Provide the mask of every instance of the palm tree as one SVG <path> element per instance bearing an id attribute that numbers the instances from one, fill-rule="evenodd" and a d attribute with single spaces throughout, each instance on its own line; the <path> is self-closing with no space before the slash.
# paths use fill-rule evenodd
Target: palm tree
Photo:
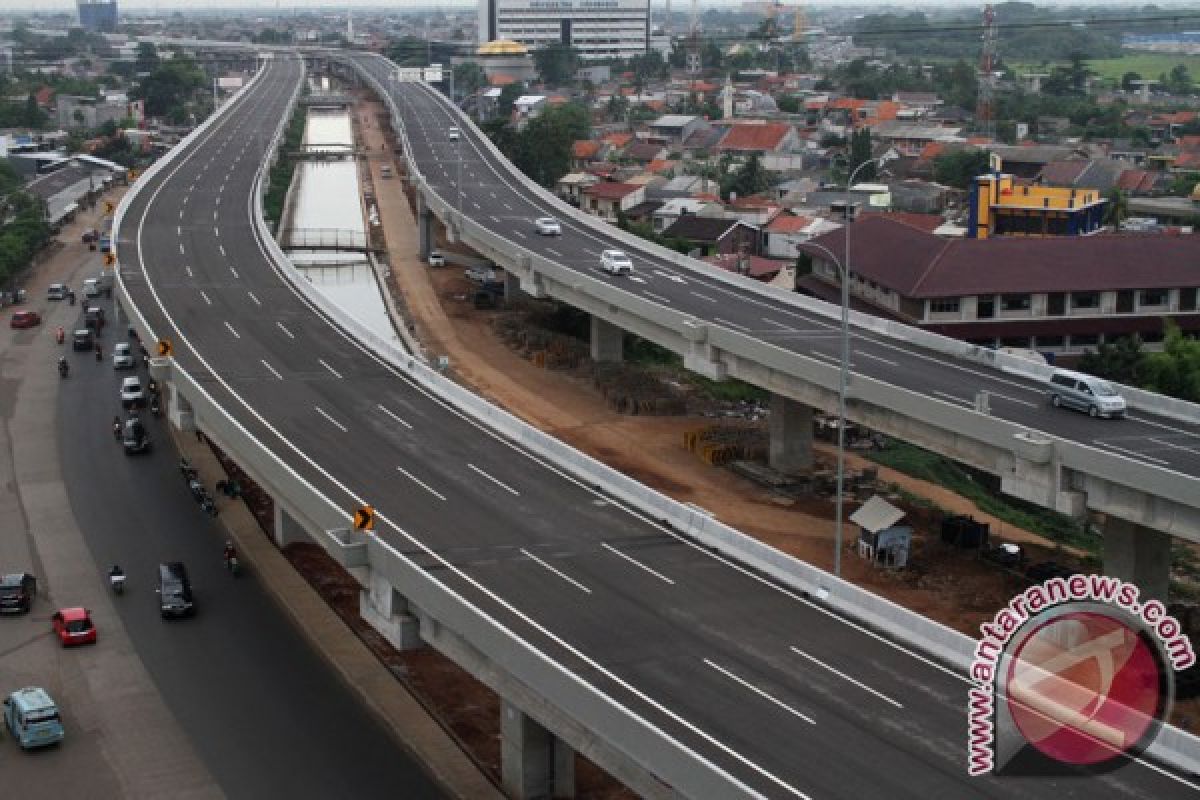
<path id="1" fill-rule="evenodd" d="M 1121 224 L 1128 216 L 1128 199 L 1126 193 L 1114 185 L 1105 195 L 1107 203 L 1104 220 L 1106 224 L 1111 226 L 1115 230 L 1119 230 Z"/>

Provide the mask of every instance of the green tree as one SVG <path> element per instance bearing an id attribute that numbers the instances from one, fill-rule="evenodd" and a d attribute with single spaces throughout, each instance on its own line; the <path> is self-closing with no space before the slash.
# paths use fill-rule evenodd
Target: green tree
<path id="1" fill-rule="evenodd" d="M 1159 393 L 1193 402 L 1200 401 L 1200 341 L 1184 335 L 1177 325 L 1167 320 L 1163 352 L 1147 354 L 1139 376 L 1143 387 Z"/>
<path id="2" fill-rule="evenodd" d="M 1079 364 L 1081 370 L 1122 384 L 1137 386 L 1141 384 L 1146 355 L 1142 350 L 1142 344 L 1140 338 L 1136 336 L 1123 336 L 1113 343 L 1107 342 L 1101 343 L 1096 351 L 1088 351 L 1081 358 Z"/>
<path id="3" fill-rule="evenodd" d="M 535 49 L 532 54 L 535 65 L 543 82 L 551 86 L 567 86 L 573 83 L 575 74 L 581 62 L 579 51 L 572 46 L 560 44 L 555 44 Z"/>
<path id="4" fill-rule="evenodd" d="M 988 152 L 973 148 L 966 148 L 943 153 L 934 159 L 934 179 L 939 183 L 961 189 L 966 189 L 971 185 L 976 177 L 989 171 L 990 166 Z"/>
<path id="5" fill-rule="evenodd" d="M 722 173 L 722 194 L 728 197 L 735 195 L 742 197 L 754 195 L 764 191 L 772 186 L 774 181 L 770 172 L 764 167 L 758 154 L 753 152 L 742 165 L 732 174 Z"/>
<path id="6" fill-rule="evenodd" d="M 1167 77 L 1165 89 L 1173 94 L 1189 94 L 1192 90 L 1192 80 L 1187 66 L 1183 64 L 1179 64 L 1173 68 Z"/>
<path id="7" fill-rule="evenodd" d="M 502 89 L 497 99 L 497 112 L 499 116 L 506 120 L 511 116 L 515 102 L 520 97 L 526 93 L 526 85 L 520 82 L 516 82 L 505 85 Z"/>
<path id="8" fill-rule="evenodd" d="M 137 73 L 152 73 L 160 64 L 160 60 L 155 45 L 149 42 L 139 42 L 136 53 L 135 68 Z"/>
<path id="9" fill-rule="evenodd" d="M 607 119 L 615 122 L 624 120 L 630 109 L 630 104 L 628 99 L 618 91 L 611 95 L 606 107 L 605 112 Z"/>
<path id="10" fill-rule="evenodd" d="M 470 95 L 487 85 L 487 77 L 482 67 L 474 61 L 465 61 L 455 66 L 453 71 L 456 90 L 460 95 Z"/>
<path id="11" fill-rule="evenodd" d="M 569 171 L 573 143 L 577 140 L 587 138 L 590 130 L 590 119 L 587 110 L 580 105 L 570 103 L 549 107 L 527 122 L 524 128 L 518 135 L 514 163 L 528 176 L 543 186 L 551 187 Z"/>
<path id="12" fill-rule="evenodd" d="M 426 66 L 430 60 L 429 55 L 430 50 L 429 45 L 424 39 L 409 35 L 392 41 L 385 50 L 385 55 L 399 66 Z"/>
<path id="13" fill-rule="evenodd" d="M 186 106 L 195 91 L 205 87 L 207 83 L 204 74 L 194 61 L 185 57 L 178 56 L 162 64 L 143 80 L 133 95 L 144 100 L 146 114 L 150 116 L 162 116 L 178 120 L 186 115 Z"/>
<path id="14" fill-rule="evenodd" d="M 849 158 L 847 166 L 847 177 L 853 176 L 855 171 L 862 165 L 872 159 L 872 145 L 870 128 L 863 128 L 852 133 L 850 137 Z M 859 171 L 855 179 L 867 182 L 874 180 L 876 173 L 876 166 L 872 163 Z"/>
<path id="15" fill-rule="evenodd" d="M 1121 223 L 1128 217 L 1128 199 L 1126 193 L 1114 185 L 1105 195 L 1107 203 L 1105 210 L 1105 224 L 1113 226 L 1114 230 L 1119 230 Z"/>
<path id="16" fill-rule="evenodd" d="M 1120 82 L 1121 88 L 1127 91 L 1136 91 L 1139 87 L 1135 82 L 1142 80 L 1140 73 L 1133 71 L 1126 71 L 1122 77 Z"/>

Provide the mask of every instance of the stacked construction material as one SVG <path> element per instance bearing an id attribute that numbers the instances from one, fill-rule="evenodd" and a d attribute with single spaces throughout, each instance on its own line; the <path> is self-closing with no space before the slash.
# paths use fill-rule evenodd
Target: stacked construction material
<path id="1" fill-rule="evenodd" d="M 722 425 L 702 428 L 689 431 L 684 434 L 684 443 L 686 448 L 701 458 L 705 463 L 715 466 L 721 466 L 736 461 L 765 461 L 768 453 L 769 437 L 767 431 L 759 427 Z"/>

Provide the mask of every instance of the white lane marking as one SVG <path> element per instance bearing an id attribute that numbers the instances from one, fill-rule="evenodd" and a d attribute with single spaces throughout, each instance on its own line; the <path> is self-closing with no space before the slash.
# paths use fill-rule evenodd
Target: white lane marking
<path id="1" fill-rule="evenodd" d="M 512 206 L 507 203 L 502 203 L 502 204 L 507 210 L 512 211 Z"/>
<path id="2" fill-rule="evenodd" d="M 557 258 L 561 258 L 562 254 L 558 251 L 552 248 L 546 247 L 546 251 L 551 254 Z"/>
<path id="3" fill-rule="evenodd" d="M 527 549 L 521 547 L 520 552 L 543 567 L 587 594 L 592 594 L 591 590 L 582 584 L 528 551 Z"/>
<path id="4" fill-rule="evenodd" d="M 1155 438 L 1148 438 L 1147 441 L 1164 446 L 1171 449 L 1180 450 L 1195 454 L 1200 454 L 1200 449 L 1192 448 Z"/>
<path id="5" fill-rule="evenodd" d="M 1110 449 L 1133 458 L 1144 460 L 1161 465 L 1166 465 L 1170 463 L 1169 461 L 1149 456 L 1134 450 L 1105 442 L 1099 439 L 1093 439 L 1092 442 L 1100 447 Z"/>
<path id="6" fill-rule="evenodd" d="M 282 381 L 283 377 L 265 360 L 260 359 L 260 361 L 266 369 L 272 373 L 277 379 Z"/>
<path id="7" fill-rule="evenodd" d="M 1039 404 L 1026 400 L 1016 398 L 990 390 L 980 390 L 982 391 L 986 391 L 992 396 L 1011 402 L 1034 408 L 1038 407 Z"/>
<path id="8" fill-rule="evenodd" d="M 236 269 L 231 265 L 230 264 L 229 268 L 232 274 L 235 279 L 239 279 L 240 277 Z"/>
<path id="9" fill-rule="evenodd" d="M 714 316 L 712 321 L 743 331 L 747 331 L 750 330 L 746 327 L 737 323 Z"/>
<path id="10" fill-rule="evenodd" d="M 332 424 L 338 428 L 344 433 L 348 432 L 348 429 L 336 420 L 330 415 L 318 406 L 314 406 L 314 408 L 318 413 L 324 417 Z"/>
<path id="11" fill-rule="evenodd" d="M 419 479 L 401 467 L 397 466 L 396 469 L 415 483 L 420 486 L 440 500 L 445 501 L 446 497 L 441 494 Z"/>
<path id="12" fill-rule="evenodd" d="M 212 302 L 206 293 L 202 290 L 200 290 L 200 294 L 207 304 L 211 306 Z"/>
<path id="13" fill-rule="evenodd" d="M 218 221 L 219 215 L 219 211 L 215 209 L 214 210 L 213 215 L 213 219 L 214 223 Z"/>
<path id="14" fill-rule="evenodd" d="M 500 223 L 500 219 L 494 215 L 489 215 L 492 220 L 498 224 Z"/>
<path id="15" fill-rule="evenodd" d="M 219 207 L 221 202 L 221 197 L 218 195 L 215 200 L 215 205 Z M 217 211 L 214 211 L 214 219 L 216 216 Z"/>
<path id="16" fill-rule="evenodd" d="M 868 352 L 857 349 L 853 351 L 856 355 L 887 364 L 894 367 L 898 367 L 900 363 Z"/>
<path id="17" fill-rule="evenodd" d="M 515 230 L 513 230 L 512 233 L 520 238 L 524 239 L 527 238 L 525 233 L 521 231 Z"/>
<path id="18" fill-rule="evenodd" d="M 975 405 L 972 401 L 958 397 L 954 395 L 937 390 L 931 391 L 931 393 L 953 402 L 970 406 Z"/>
<path id="19" fill-rule="evenodd" d="M 225 321 L 224 323 L 227 328 L 234 337 L 240 339 L 240 336 L 229 322 Z"/>
<path id="20" fill-rule="evenodd" d="M 327 369 L 331 373 L 340 380 L 344 377 L 335 370 L 335 369 L 322 359 L 317 359 L 319 363 Z"/>
<path id="21" fill-rule="evenodd" d="M 219 250 L 222 256 L 222 257 L 226 257 L 226 254 L 223 245 L 219 245 Z"/>
<path id="22" fill-rule="evenodd" d="M 262 305 L 261 301 L 257 298 L 253 292 L 246 292 L 250 298 L 256 305 L 260 306 Z"/>
<path id="23" fill-rule="evenodd" d="M 276 322 L 277 327 L 278 327 L 290 338 L 294 339 L 296 337 L 280 322 Z"/>
<path id="24" fill-rule="evenodd" d="M 794 646 L 789 646 L 792 651 L 829 671 L 854 685 L 892 705 L 897 708 L 904 708 L 902 704 L 895 700 L 848 675 L 825 663 L 806 652 Z"/>
<path id="25" fill-rule="evenodd" d="M 601 543 L 603 547 L 621 558 L 631 563 L 662 581 L 670 585 L 674 585 L 675 581 L 665 576 L 628 555 L 607 543 Z"/>
<path id="26" fill-rule="evenodd" d="M 493 199 L 498 199 L 496 192 L 492 191 L 491 190 L 490 195 Z"/>
<path id="27" fill-rule="evenodd" d="M 412 429 L 412 425 L 385 407 L 381 404 L 377 404 L 378 409 L 386 414 L 394 420 L 404 426 L 405 428 Z"/>
<path id="28" fill-rule="evenodd" d="M 644 295 L 665 304 L 671 304 L 671 301 L 667 298 L 663 296 L 647 291 L 643 291 Z"/>
<path id="29" fill-rule="evenodd" d="M 477 210 L 481 210 L 481 206 L 477 202 L 473 201 L 472 202 L 473 207 Z"/>
<path id="30" fill-rule="evenodd" d="M 181 255 L 185 255 L 185 250 L 182 241 L 179 245 L 179 251 Z"/>
<path id="31" fill-rule="evenodd" d="M 767 317 L 761 317 L 762 320 L 767 323 L 786 330 L 791 330 L 793 329 L 791 325 L 777 321 L 777 320 Z"/>
<path id="32" fill-rule="evenodd" d="M 778 707 L 811 724 L 816 725 L 815 720 L 783 702 L 710 660 L 706 658 L 702 660 L 706 665 L 770 702 Z"/>
<path id="33" fill-rule="evenodd" d="M 686 284 L 686 280 L 680 275 L 659 269 L 654 269 L 654 274 L 680 284 Z"/>
<path id="34" fill-rule="evenodd" d="M 1154 427 L 1156 427 L 1181 435 L 1187 436 L 1193 438 L 1200 439 L 1200 433 L 1185 430 L 1173 427 L 1169 425 L 1144 418 L 1126 414 L 1128 419 Z"/>
<path id="35" fill-rule="evenodd" d="M 182 236 L 182 230 L 181 226 L 177 226 L 177 236 Z M 182 217 L 182 211 L 181 213 L 181 219 Z"/>
<path id="36" fill-rule="evenodd" d="M 215 238 L 219 238 L 220 234 L 219 233 L 219 228 L 215 225 L 213 229 L 214 236 Z"/>
<path id="37" fill-rule="evenodd" d="M 189 278 L 194 277 L 192 267 L 189 265 L 185 265 L 185 271 Z"/>
<path id="38" fill-rule="evenodd" d="M 717 299 L 707 295 L 697 292 L 693 290 L 690 294 L 711 303 L 716 303 L 719 301 Z"/>
<path id="39" fill-rule="evenodd" d="M 642 284 L 646 283 L 646 280 L 634 274 L 629 274 L 628 277 L 630 280 L 636 283 Z"/>
<path id="40" fill-rule="evenodd" d="M 472 470 L 514 495 L 519 496 L 519 492 L 470 462 L 466 465 Z"/>
<path id="41" fill-rule="evenodd" d="M 815 350 L 809 350 L 810 355 L 832 364 L 832 365 L 840 367 L 841 361 L 839 357 L 827 354 L 823 352 Z M 847 366 L 852 369 L 856 367 L 855 362 L 849 361 Z"/>

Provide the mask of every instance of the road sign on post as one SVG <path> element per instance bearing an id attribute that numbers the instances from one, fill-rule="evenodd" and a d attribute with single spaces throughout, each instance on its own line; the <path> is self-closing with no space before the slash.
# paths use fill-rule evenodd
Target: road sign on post
<path id="1" fill-rule="evenodd" d="M 111 215 L 115 209 L 113 202 L 109 201 L 104 201 L 104 213 L 107 215 Z"/>
<path id="2" fill-rule="evenodd" d="M 369 531 L 374 529 L 374 510 L 370 505 L 365 505 L 355 510 L 353 516 L 353 525 L 356 530 L 367 530 Z"/>
<path id="3" fill-rule="evenodd" d="M 104 262 L 105 266 L 113 266 L 116 262 L 116 256 L 111 252 L 104 254 Z"/>
<path id="4" fill-rule="evenodd" d="M 157 352 L 160 357 L 170 357 L 173 353 L 172 343 L 167 339 L 160 339 L 157 343 Z"/>

